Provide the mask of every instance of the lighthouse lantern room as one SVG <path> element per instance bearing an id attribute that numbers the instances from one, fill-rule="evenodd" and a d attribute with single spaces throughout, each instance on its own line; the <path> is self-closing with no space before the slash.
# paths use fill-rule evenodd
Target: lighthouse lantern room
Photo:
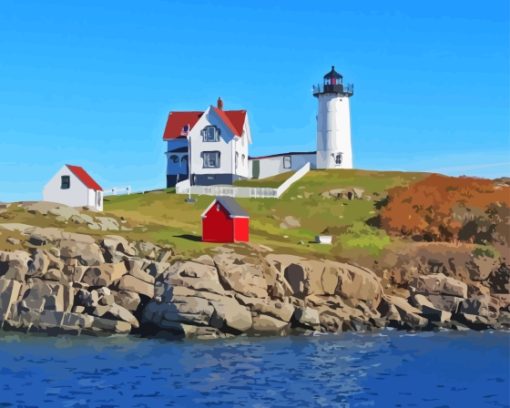
<path id="1" fill-rule="evenodd" d="M 317 142 L 316 165 L 318 169 L 349 169 L 353 168 L 353 164 L 351 140 L 350 111 L 350 104 L 349 100 L 353 93 L 353 85 L 344 85 L 342 75 L 336 72 L 334 67 L 324 77 L 323 85 L 317 85 L 313 87 L 313 95 L 318 98 L 317 131 Z"/>

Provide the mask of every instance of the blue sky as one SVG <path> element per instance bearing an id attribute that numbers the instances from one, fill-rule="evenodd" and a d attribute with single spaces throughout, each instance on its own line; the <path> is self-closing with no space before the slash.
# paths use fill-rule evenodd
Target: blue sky
<path id="1" fill-rule="evenodd" d="M 222 96 L 226 109 L 248 109 L 254 142 L 249 151 L 254 155 L 315 148 L 316 102 L 310 90 L 334 64 L 348 82 L 353 82 L 356 90 L 351 102 L 354 161 L 357 168 L 432 171 L 493 177 L 510 174 L 510 97 L 509 6 L 507 0 L 482 2 L 466 1 L 282 1 L 171 1 L 167 0 L 127 1 L 1 0 L 0 5 L 0 201 L 40 199 L 43 185 L 63 163 L 82 164 L 104 188 L 131 185 L 135 191 L 165 186 L 165 147 L 161 137 L 169 110 L 202 110 Z"/>

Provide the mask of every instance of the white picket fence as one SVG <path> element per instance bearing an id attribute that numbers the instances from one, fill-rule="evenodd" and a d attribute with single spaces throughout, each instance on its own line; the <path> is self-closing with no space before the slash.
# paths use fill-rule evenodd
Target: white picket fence
<path id="1" fill-rule="evenodd" d="M 192 194 L 197 195 L 220 196 L 247 198 L 278 198 L 294 183 L 310 171 L 310 163 L 307 163 L 297 171 L 277 188 L 261 187 L 238 187 L 227 185 L 199 186 L 190 186 L 189 180 L 184 180 L 176 184 L 176 194 Z"/>
<path id="2" fill-rule="evenodd" d="M 132 193 L 131 186 L 127 186 L 125 187 L 114 187 L 103 191 L 103 195 L 105 196 L 118 195 L 128 195 Z"/>

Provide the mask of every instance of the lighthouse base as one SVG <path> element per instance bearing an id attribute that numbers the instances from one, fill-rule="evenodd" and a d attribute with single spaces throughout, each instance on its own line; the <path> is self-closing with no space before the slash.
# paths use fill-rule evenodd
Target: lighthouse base
<path id="1" fill-rule="evenodd" d="M 317 169 L 353 169 L 352 155 L 342 152 L 338 151 L 336 152 L 328 150 L 329 151 L 317 151 Z"/>

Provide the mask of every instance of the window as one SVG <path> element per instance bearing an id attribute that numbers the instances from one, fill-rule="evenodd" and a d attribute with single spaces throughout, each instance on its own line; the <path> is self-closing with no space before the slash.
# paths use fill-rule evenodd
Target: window
<path id="1" fill-rule="evenodd" d="M 284 156 L 283 159 L 283 168 L 286 169 L 290 169 L 292 165 L 291 160 L 291 156 Z"/>
<path id="2" fill-rule="evenodd" d="M 237 151 L 235 154 L 235 168 L 238 168 L 239 164 L 239 154 Z"/>
<path id="3" fill-rule="evenodd" d="M 335 165 L 341 165 L 342 161 L 342 153 L 339 153 L 335 155 Z"/>
<path id="4" fill-rule="evenodd" d="M 70 187 L 70 176 L 66 175 L 65 176 L 61 176 L 61 189 L 69 189 Z"/>
<path id="5" fill-rule="evenodd" d="M 206 142 L 215 142 L 219 141 L 219 138 L 220 132 L 218 128 L 214 126 L 208 126 L 203 129 L 201 133 L 202 133 L 203 141 Z"/>
<path id="6" fill-rule="evenodd" d="M 216 151 L 212 151 L 214 152 L 204 152 L 202 153 L 203 163 L 203 167 L 206 168 L 219 168 L 220 166 L 220 152 Z"/>
<path id="7" fill-rule="evenodd" d="M 178 163 L 179 159 L 177 155 L 172 155 L 171 157 L 170 155 L 170 160 L 174 163 Z"/>
<path id="8" fill-rule="evenodd" d="M 101 206 L 101 195 L 102 193 L 98 191 L 96 192 L 97 200 L 97 207 L 100 208 Z"/>
<path id="9" fill-rule="evenodd" d="M 241 163 L 244 168 L 245 165 L 245 160 L 246 156 L 243 154 L 242 156 Z"/>

